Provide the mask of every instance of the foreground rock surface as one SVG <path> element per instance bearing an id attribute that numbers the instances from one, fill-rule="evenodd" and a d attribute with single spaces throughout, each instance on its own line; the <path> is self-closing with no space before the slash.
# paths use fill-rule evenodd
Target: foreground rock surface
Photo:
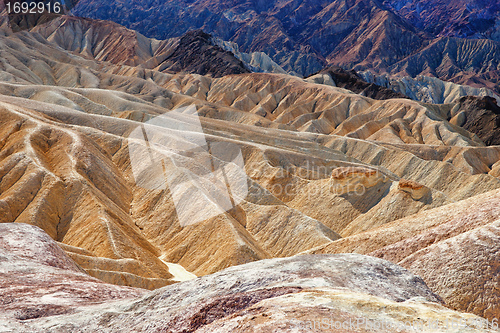
<path id="1" fill-rule="evenodd" d="M 309 253 L 339 253 L 352 252 L 371 255 L 397 263 L 422 277 L 433 291 L 442 296 L 447 305 L 455 309 L 474 313 L 492 320 L 500 316 L 500 293 L 498 288 L 500 273 L 500 208 L 500 192 L 498 190 L 476 196 L 458 203 L 454 203 L 401 219 L 359 234 L 350 236 L 313 250 Z"/>
<path id="2" fill-rule="evenodd" d="M 88 276 L 39 228 L 24 224 L 6 223 L 0 225 L 0 279 L 2 298 L 0 305 L 0 331 L 31 332 L 88 332 L 93 331 L 116 332 L 232 332 L 307 332 L 311 322 L 340 316 L 343 320 L 354 320 L 361 317 L 375 321 L 382 320 L 398 325 L 411 318 L 425 320 L 444 320 L 449 317 L 457 320 L 480 319 L 472 315 L 455 312 L 442 306 L 440 297 L 433 293 L 420 278 L 400 267 L 382 259 L 354 254 L 302 256 L 261 261 L 230 268 L 214 274 L 169 286 L 150 292 L 139 289 L 109 285 Z M 382 315 L 381 308 L 387 309 Z"/>
<path id="3" fill-rule="evenodd" d="M 8 331 L 6 323 L 10 321 L 21 323 L 32 320 L 50 316 L 74 313 L 78 307 L 94 304 L 101 304 L 108 301 L 134 298 L 145 294 L 146 290 L 119 286 L 105 283 L 88 275 L 68 257 L 65 253 L 47 234 L 37 227 L 19 223 L 1 223 L 0 228 L 0 324 L 0 331 Z M 16 330 L 11 328 L 11 332 Z"/>

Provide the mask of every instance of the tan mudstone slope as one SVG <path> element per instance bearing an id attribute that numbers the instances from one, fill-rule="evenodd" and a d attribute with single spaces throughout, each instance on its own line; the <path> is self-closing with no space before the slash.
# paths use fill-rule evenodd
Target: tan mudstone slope
<path id="1" fill-rule="evenodd" d="M 230 75 L 217 78 L 186 73 L 170 74 L 138 66 L 95 60 L 96 55 L 71 53 L 35 32 L 4 33 L 0 39 L 0 222 L 19 222 L 41 227 L 88 274 L 106 282 L 124 286 L 154 289 L 258 260 L 287 257 L 306 252 L 315 253 L 356 252 L 380 257 L 401 265 L 419 275 L 452 308 L 491 318 L 498 317 L 498 253 L 496 199 L 500 185 L 500 146 L 486 146 L 479 137 L 448 121 L 455 105 L 431 105 L 403 99 L 373 100 L 340 88 L 310 82 L 283 74 L 254 74 Z M 248 191 L 235 208 L 212 217 L 209 206 L 194 206 L 196 216 L 210 216 L 193 224 L 181 223 L 169 188 L 148 189 L 137 184 L 130 155 L 131 147 L 145 147 L 148 143 L 129 138 L 140 125 L 173 110 L 189 106 L 196 107 L 207 144 L 232 144 L 240 148 L 244 172 L 243 182 Z M 313 291 L 299 296 L 285 296 L 281 305 L 286 313 L 297 303 L 330 304 L 336 299 L 351 300 L 362 296 Z M 207 151 L 183 155 L 182 168 L 190 172 L 200 171 L 199 160 L 208 157 Z M 177 178 L 179 167 L 169 163 L 162 172 Z M 186 186 L 186 207 L 197 192 L 196 186 Z M 381 302 L 376 294 L 369 300 L 374 308 Z M 152 126 L 153 133 L 162 134 L 166 129 Z M 163 136 L 168 140 L 178 140 L 176 133 Z M 218 330 L 235 324 L 230 318 Z M 152 152 L 160 154 L 163 149 L 154 146 Z"/>

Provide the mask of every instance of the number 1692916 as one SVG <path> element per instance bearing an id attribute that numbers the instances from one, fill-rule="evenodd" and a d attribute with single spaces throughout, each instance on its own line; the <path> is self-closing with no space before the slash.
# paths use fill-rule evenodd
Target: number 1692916
<path id="1" fill-rule="evenodd" d="M 8 14 L 34 14 L 53 13 L 58 14 L 62 12 L 62 4 L 59 2 L 50 2 L 46 3 L 42 2 L 6 2 L 5 6 Z"/>

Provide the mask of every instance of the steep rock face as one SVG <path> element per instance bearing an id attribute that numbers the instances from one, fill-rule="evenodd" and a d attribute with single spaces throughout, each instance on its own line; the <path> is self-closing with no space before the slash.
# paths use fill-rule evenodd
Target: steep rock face
<path id="1" fill-rule="evenodd" d="M 286 74 L 286 71 L 269 57 L 266 53 L 262 52 L 254 52 L 250 53 L 240 52 L 238 44 L 233 42 L 223 41 L 222 39 L 213 37 L 212 40 L 215 44 L 232 53 L 240 60 L 249 66 L 253 72 L 260 72 L 277 73 Z"/>
<path id="2" fill-rule="evenodd" d="M 476 87 L 486 87 L 498 93 L 498 80 L 500 76 L 500 43 L 486 39 L 476 40 L 443 37 L 434 40 L 420 50 L 400 61 L 394 63 L 386 70 L 392 74 L 414 77 L 418 75 L 423 75 L 434 76 L 444 80 Z M 356 64 L 355 68 L 364 69 Z"/>
<path id="3" fill-rule="evenodd" d="M 69 16 L 62 16 L 47 24 L 40 24 L 29 31 L 39 33 L 50 41 L 67 50 L 101 61 L 108 61 L 115 64 L 135 66 L 169 72 L 185 72 L 203 74 L 210 74 L 216 77 L 231 74 L 254 72 L 266 72 L 287 73 L 264 52 L 257 52 L 247 53 L 239 51 L 239 47 L 236 43 L 224 41 L 207 34 L 200 30 L 188 32 L 180 37 L 159 40 L 148 38 L 137 32 L 110 21 L 93 20 Z"/>
<path id="4" fill-rule="evenodd" d="M 265 12 L 282 6 L 277 3 L 264 4 L 260 2 L 237 4 L 225 1 L 215 2 L 199 1 L 191 3 L 173 1 L 163 2 L 153 13 L 147 9 L 152 5 L 148 1 L 137 3 L 110 3 L 104 6 L 96 2 L 89 1 L 75 8 L 76 15 L 103 19 L 116 19 L 116 22 L 139 31 L 147 36 L 163 39 L 180 36 L 189 30 L 202 28 L 207 32 L 223 39 L 235 42 L 240 46 L 242 51 L 249 53 L 257 51 L 265 52 L 287 70 L 294 70 L 301 74 L 305 72 L 312 73 L 324 66 L 324 59 L 310 51 L 310 46 L 302 45 L 288 35 L 287 31 L 283 28 L 280 19 Z M 126 18 L 118 13 L 126 11 L 134 14 Z M 154 27 L 150 24 L 153 20 L 155 23 Z"/>
<path id="5" fill-rule="evenodd" d="M 211 36 L 200 30 L 188 32 L 181 37 L 177 46 L 174 51 L 159 64 L 158 70 L 170 72 L 185 72 L 201 74 L 202 75 L 211 74 L 215 77 L 220 77 L 226 75 L 247 73 L 251 72 L 247 67 L 230 52 L 224 50 L 211 42 Z"/>
<path id="6" fill-rule="evenodd" d="M 376 60 L 379 56 L 376 50 L 371 52 L 373 59 L 363 57 L 358 55 L 352 56 L 340 54 L 329 61 L 346 68 L 351 68 L 357 71 L 364 71 L 369 70 L 377 74 L 386 74 L 402 77 L 409 76 L 413 78 L 420 76 L 434 77 L 461 85 L 465 85 L 477 88 L 487 88 L 498 95 L 498 89 L 500 49 L 500 42 L 484 39 L 479 40 L 473 39 L 465 39 L 446 37 L 432 39 L 423 39 L 417 48 L 410 51 L 403 57 L 388 57 L 387 62 L 383 63 Z"/>
<path id="7" fill-rule="evenodd" d="M 39 25 L 29 31 L 40 34 L 49 41 L 59 46 L 65 50 L 77 53 L 89 58 L 101 61 L 108 61 L 112 63 L 131 66 L 136 66 L 147 63 L 152 58 L 164 56 L 172 52 L 172 48 L 176 47 L 179 39 L 173 39 L 162 41 L 148 38 L 135 31 L 126 28 L 120 25 L 110 21 L 93 20 L 69 16 L 63 16 L 47 24 Z"/>
<path id="8" fill-rule="evenodd" d="M 339 26 L 346 18 L 344 12 L 348 14 L 347 20 L 355 25 L 338 44 L 327 56 L 328 63 L 350 69 L 373 68 L 386 70 L 392 65 L 415 53 L 422 47 L 428 43 L 429 39 L 426 35 L 392 13 L 373 1 L 363 1 L 349 2 L 337 1 L 328 7 L 332 11 L 328 13 Z"/>

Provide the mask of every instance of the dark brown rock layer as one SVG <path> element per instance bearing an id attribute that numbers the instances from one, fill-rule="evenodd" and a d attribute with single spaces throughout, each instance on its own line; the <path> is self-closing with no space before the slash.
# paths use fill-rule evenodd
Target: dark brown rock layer
<path id="1" fill-rule="evenodd" d="M 404 95 L 387 88 L 372 83 L 368 83 L 360 78 L 354 70 L 348 71 L 336 66 L 332 66 L 319 72 L 322 73 L 329 74 L 332 78 L 336 85 L 336 86 L 347 89 L 364 96 L 379 100 L 383 100 L 393 98 L 409 98 Z"/>
<path id="2" fill-rule="evenodd" d="M 459 103 L 458 110 L 456 110 L 456 114 L 463 112 L 465 117 L 462 127 L 471 132 L 476 134 L 486 145 L 500 145 L 500 108 L 494 98 L 490 97 L 478 97 L 469 96 L 460 98 Z"/>
<path id="3" fill-rule="evenodd" d="M 212 44 L 210 35 L 200 30 L 195 30 L 187 33 L 181 38 L 175 50 L 164 61 L 160 66 L 165 67 L 165 71 L 174 73 L 179 72 L 197 73 L 203 75 L 211 74 L 214 77 L 221 77 L 225 75 L 234 74 L 251 73 L 240 60 L 236 59 L 232 53 L 224 50 L 220 47 Z"/>

